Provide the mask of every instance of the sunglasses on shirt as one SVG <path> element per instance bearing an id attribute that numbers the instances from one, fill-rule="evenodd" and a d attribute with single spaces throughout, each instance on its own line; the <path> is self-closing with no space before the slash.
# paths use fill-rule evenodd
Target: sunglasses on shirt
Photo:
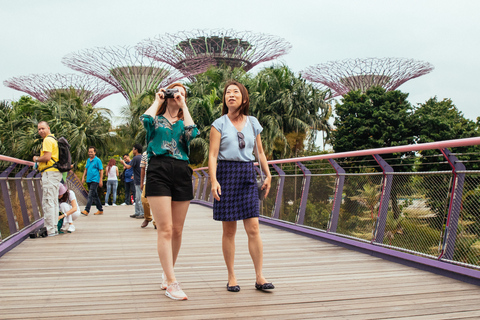
<path id="1" fill-rule="evenodd" d="M 239 143 L 239 148 L 241 149 L 245 148 L 245 142 L 243 133 L 239 132 L 237 132 L 237 136 Z"/>

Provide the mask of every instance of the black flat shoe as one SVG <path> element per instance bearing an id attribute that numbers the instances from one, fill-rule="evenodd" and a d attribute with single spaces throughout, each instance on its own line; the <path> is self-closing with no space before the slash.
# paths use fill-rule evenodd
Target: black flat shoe
<path id="1" fill-rule="evenodd" d="M 227 291 L 234 292 L 239 292 L 240 290 L 240 286 L 238 285 L 233 286 L 229 286 L 229 284 L 227 281 Z"/>
<path id="2" fill-rule="evenodd" d="M 275 286 L 271 283 L 265 283 L 261 285 L 257 283 L 255 283 L 255 287 L 257 290 L 261 290 L 263 291 L 267 290 L 271 290 L 275 288 Z"/>

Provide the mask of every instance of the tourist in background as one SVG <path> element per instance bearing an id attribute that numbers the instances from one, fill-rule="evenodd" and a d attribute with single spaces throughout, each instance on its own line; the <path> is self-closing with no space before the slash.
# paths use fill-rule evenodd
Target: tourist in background
<path id="1" fill-rule="evenodd" d="M 141 168 L 141 182 L 140 189 L 142 190 L 141 199 L 142 204 L 144 212 L 144 220 L 142 224 L 141 223 L 141 228 L 144 228 L 148 226 L 149 222 L 153 220 L 153 219 L 150 207 L 148 200 L 145 196 L 145 188 L 144 186 L 146 182 L 146 172 L 148 168 L 148 156 L 146 151 L 144 152 L 143 152 L 140 166 Z M 154 220 L 153 223 L 154 227 L 156 230 L 156 225 Z"/>
<path id="2" fill-rule="evenodd" d="M 130 215 L 131 218 L 143 219 L 144 217 L 143 207 L 141 201 L 141 194 L 142 192 L 140 188 L 141 182 L 141 170 L 140 166 L 142 157 L 142 151 L 143 147 L 139 144 L 135 144 L 132 149 L 132 154 L 133 152 L 134 157 L 130 163 L 128 164 L 123 161 L 122 162 L 125 168 L 133 170 L 134 184 L 135 191 L 134 196 L 135 211 L 133 215 Z"/>
<path id="3" fill-rule="evenodd" d="M 103 210 L 101 201 L 98 194 L 98 187 L 103 187 L 103 166 L 102 162 L 96 155 L 96 148 L 92 146 L 88 148 L 88 153 L 89 157 L 86 162 L 86 166 L 82 178 L 82 184 L 86 181 L 89 190 L 87 202 L 85 209 L 80 213 L 86 216 L 88 216 L 92 203 L 95 202 L 98 211 L 93 215 L 99 215 L 103 214 Z"/>
<path id="4" fill-rule="evenodd" d="M 44 214 L 44 224 L 47 230 L 48 236 L 55 236 L 59 233 L 57 231 L 58 213 L 58 185 L 62 178 L 62 174 L 57 168 L 53 167 L 54 163 L 59 161 L 59 152 L 57 140 L 54 137 L 47 122 L 45 121 L 40 121 L 37 126 L 38 132 L 42 139 L 43 139 L 40 156 L 34 156 L 33 159 L 42 175 L 42 206 Z"/>
<path id="5" fill-rule="evenodd" d="M 268 193 L 271 186 L 271 176 L 263 149 L 260 134 L 263 129 L 256 118 L 248 115 L 249 107 L 249 98 L 248 91 L 240 82 L 230 81 L 224 88 L 223 99 L 222 116 L 213 122 L 210 134 L 209 163 L 209 172 L 211 183 L 211 191 L 214 197 L 213 216 L 214 220 L 221 221 L 223 226 L 222 247 L 228 274 L 227 290 L 233 292 L 241 291 L 234 270 L 235 240 L 238 220 L 243 220 L 244 227 L 248 237 L 248 246 L 250 255 L 253 261 L 256 274 L 255 288 L 259 290 L 269 290 L 274 289 L 274 285 L 266 280 L 263 275 L 263 246 L 259 229 L 259 209 L 258 190 L 256 180 L 256 172 L 254 166 L 255 157 L 253 153 L 256 144 L 258 148 L 257 156 L 266 178 L 262 187 Z"/>
<path id="6" fill-rule="evenodd" d="M 71 233 L 75 231 L 75 227 L 73 223 L 80 215 L 80 210 L 78 207 L 77 201 L 75 193 L 71 190 L 69 190 L 65 184 L 59 183 L 59 193 L 58 195 L 60 212 L 63 214 L 59 216 L 59 219 L 63 219 L 63 226 L 61 227 L 61 231 Z"/>
<path id="7" fill-rule="evenodd" d="M 112 159 L 109 160 L 107 167 L 107 190 L 105 198 L 105 207 L 108 207 L 108 202 L 110 194 L 111 192 L 113 198 L 112 205 L 116 207 L 116 201 L 118 182 L 118 177 L 119 173 L 118 168 L 116 165 L 116 160 L 112 158 Z"/>
<path id="8" fill-rule="evenodd" d="M 124 154 L 123 156 L 123 160 L 120 160 L 124 167 L 124 175 L 125 195 L 125 199 L 124 203 L 121 204 L 124 205 L 130 205 L 132 204 L 131 195 L 133 192 L 133 198 L 135 198 L 135 186 L 134 182 L 133 169 L 130 165 L 131 160 L 128 154 Z"/>

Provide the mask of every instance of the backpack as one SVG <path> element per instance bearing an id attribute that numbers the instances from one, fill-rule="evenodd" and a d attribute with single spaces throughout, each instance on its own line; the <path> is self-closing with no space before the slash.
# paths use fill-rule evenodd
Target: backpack
<path id="1" fill-rule="evenodd" d="M 70 145 L 65 137 L 61 137 L 58 139 L 51 135 L 48 136 L 53 138 L 57 141 L 59 153 L 59 160 L 57 163 L 56 161 L 52 159 L 54 162 L 53 166 L 48 167 L 42 170 L 41 172 L 45 171 L 45 170 L 53 167 L 57 169 L 61 172 L 69 172 L 71 168 L 71 166 L 72 160 L 71 162 Z"/>

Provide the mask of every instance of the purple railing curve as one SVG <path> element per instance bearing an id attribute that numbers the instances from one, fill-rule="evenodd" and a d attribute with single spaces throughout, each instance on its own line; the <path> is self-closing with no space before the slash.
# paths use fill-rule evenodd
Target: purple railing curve
<path id="1" fill-rule="evenodd" d="M 462 155 L 453 155 L 448 149 L 480 145 L 480 137 L 410 145 L 325 154 L 314 156 L 267 161 L 271 167 L 273 188 L 267 198 L 261 202 L 262 222 L 298 232 L 302 232 L 329 241 L 410 264 L 440 270 L 471 279 L 480 280 L 480 250 L 477 245 L 480 241 L 480 219 L 475 218 L 480 210 L 480 170 L 467 170 L 465 164 L 475 165 L 480 159 L 474 159 L 471 153 L 465 162 L 458 158 Z M 379 155 L 406 154 L 423 150 L 439 150 L 443 163 L 448 163 L 452 169 L 441 171 L 422 171 L 418 163 L 410 167 L 389 165 L 390 159 L 384 159 Z M 206 192 L 208 167 L 193 170 L 201 177 L 194 188 L 195 198 L 192 202 L 212 207 L 210 191 Z M 296 199 L 293 180 L 287 178 L 299 176 L 293 173 L 296 165 L 302 169 L 303 175 L 301 200 Z M 353 168 L 353 163 L 370 160 L 376 169 L 362 171 L 360 166 Z"/>
<path id="2" fill-rule="evenodd" d="M 0 257 L 27 238 L 29 233 L 43 225 L 42 195 L 41 178 L 41 174 L 33 168 L 34 163 L 16 158 L 0 155 Z M 67 177 L 67 183 L 70 189 L 74 190 L 80 203 L 85 203 L 87 194 L 81 183 L 74 173 L 70 172 Z"/>

